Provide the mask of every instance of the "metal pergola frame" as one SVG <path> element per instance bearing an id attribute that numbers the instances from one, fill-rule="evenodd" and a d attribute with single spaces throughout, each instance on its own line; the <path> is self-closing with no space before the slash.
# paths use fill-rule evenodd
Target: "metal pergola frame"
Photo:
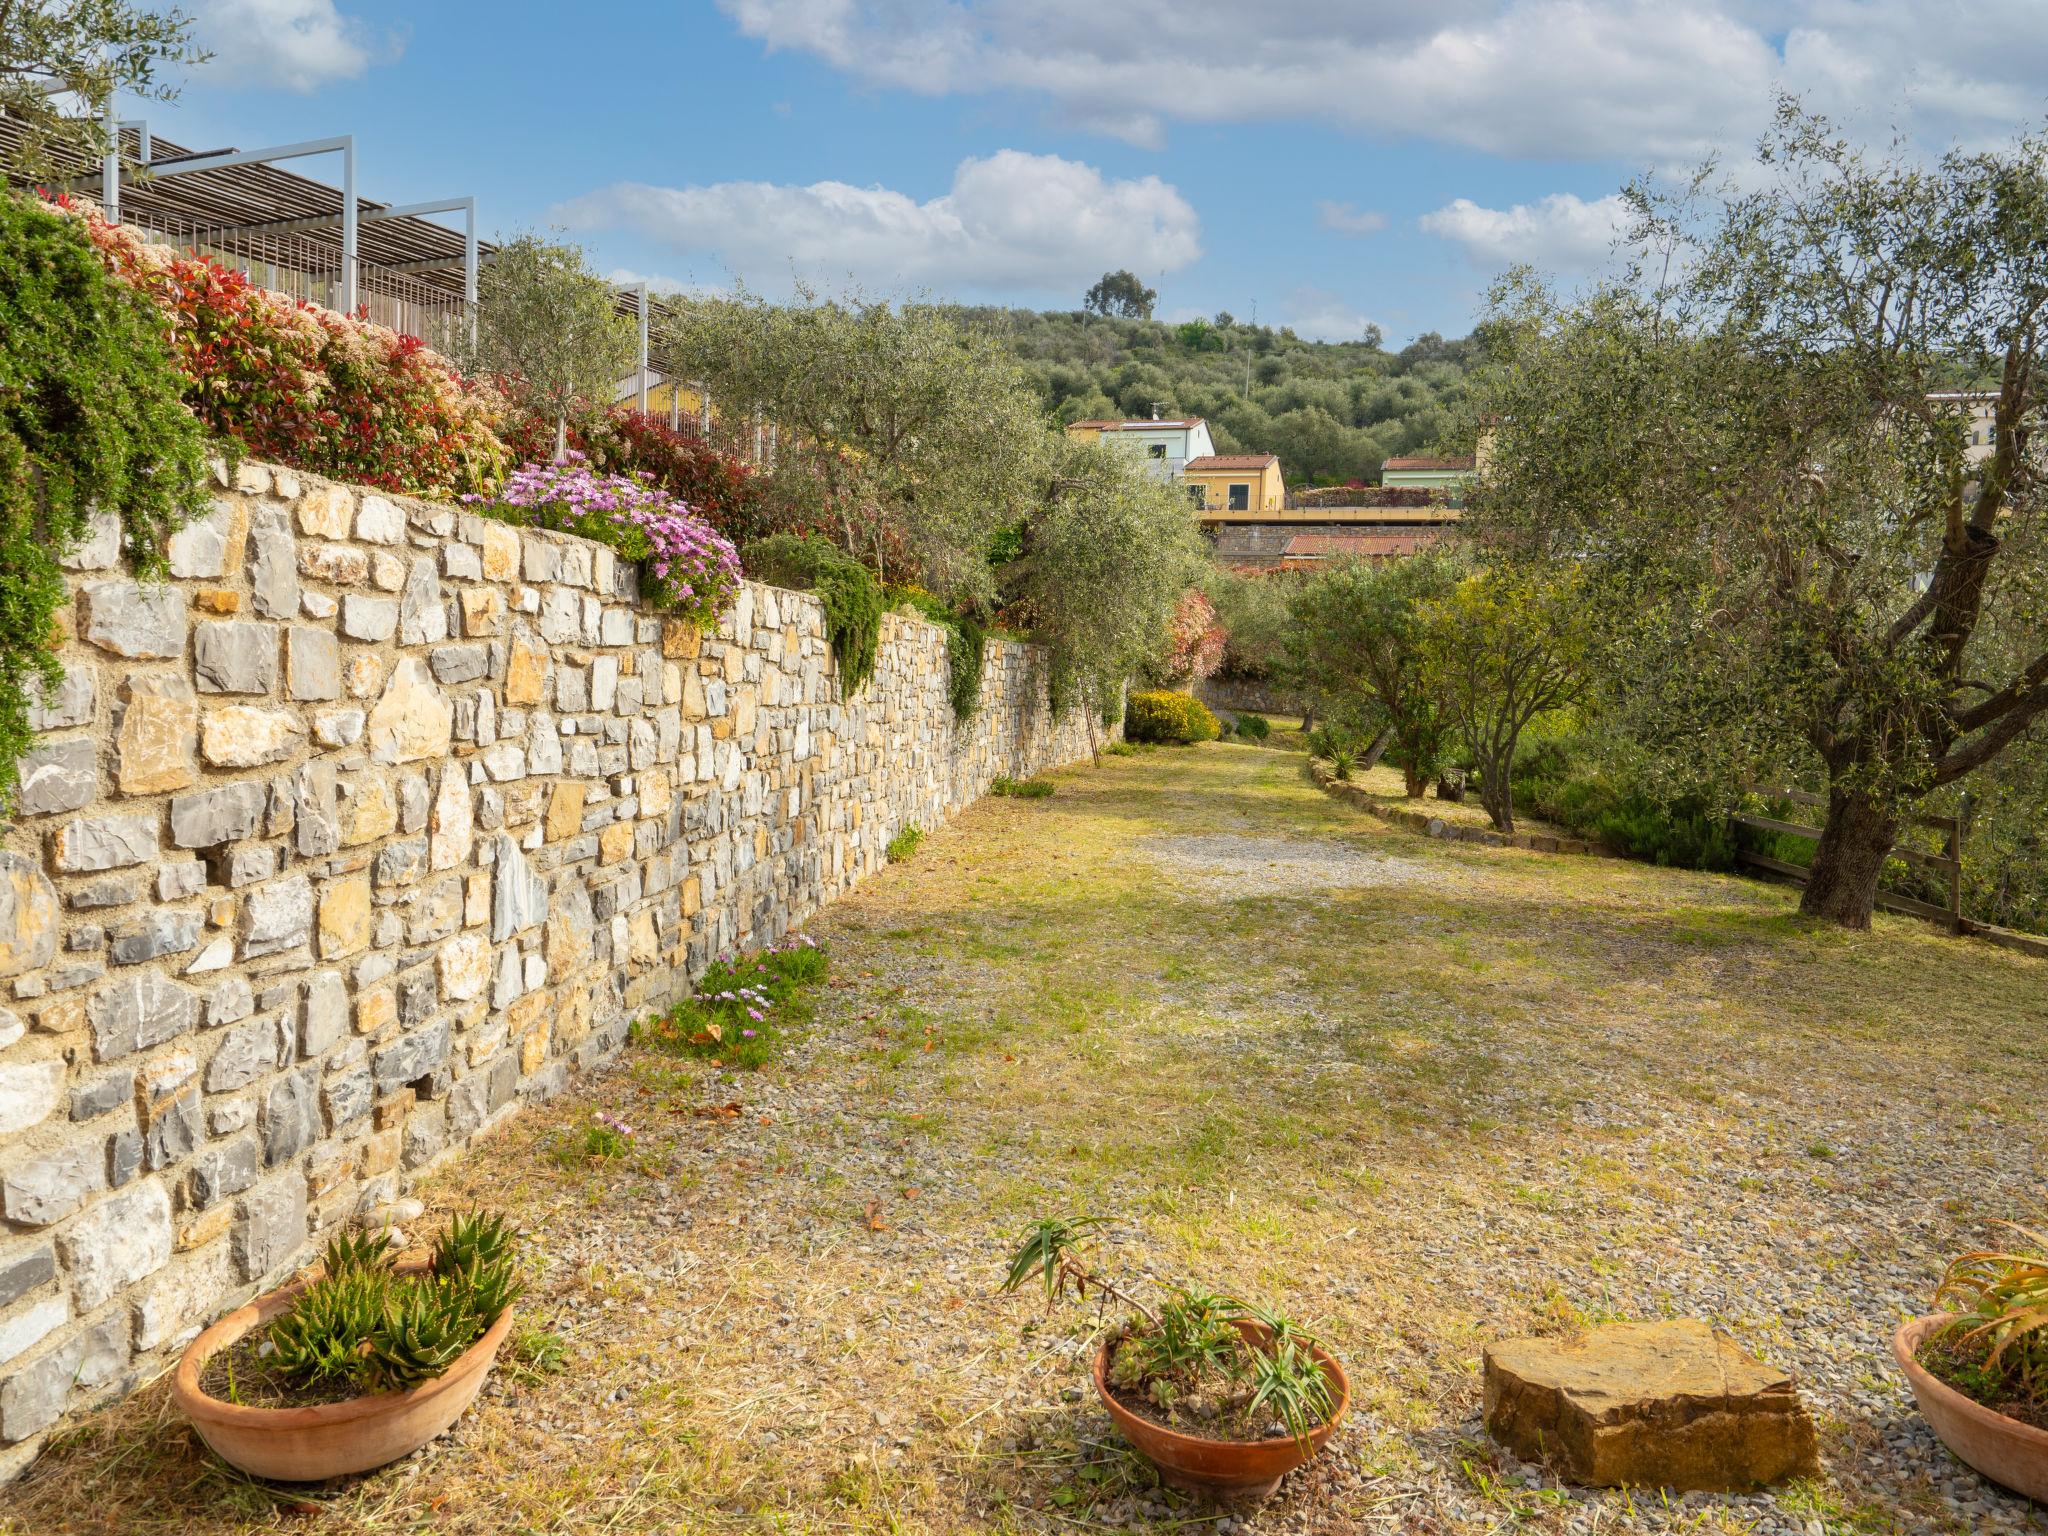
<path id="1" fill-rule="evenodd" d="M 98 195 L 109 222 L 127 221 L 155 234 L 220 249 L 230 260 L 307 274 L 334 272 L 340 309 L 354 311 L 369 290 L 398 300 L 461 306 L 473 320 L 480 269 L 496 251 L 479 237 L 476 199 L 467 195 L 385 206 L 360 196 L 355 135 L 346 134 L 248 149 L 195 150 L 155 135 L 144 118 L 120 118 L 111 101 L 104 110 L 111 148 L 102 159 L 59 161 L 57 185 Z M 617 312 L 635 321 L 637 349 L 634 373 L 619 393 L 645 413 L 655 381 L 670 386 L 669 424 L 681 427 L 680 379 L 664 337 L 678 318 L 674 305 L 643 281 L 614 287 Z M 291 162 L 330 156 L 341 159 L 340 187 L 286 169 Z M 19 126 L 0 115 L 0 158 L 18 141 Z M 416 279 L 422 287 L 410 296 L 377 281 L 381 277 Z M 263 242 L 285 241 L 287 250 L 274 256 L 253 254 Z M 428 215 L 461 215 L 460 233 Z M 698 426 L 708 429 L 707 410 L 700 406 Z"/>

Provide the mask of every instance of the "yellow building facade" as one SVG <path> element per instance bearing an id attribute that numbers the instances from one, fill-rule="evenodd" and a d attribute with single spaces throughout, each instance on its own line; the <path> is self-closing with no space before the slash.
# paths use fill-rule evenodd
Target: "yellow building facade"
<path id="1" fill-rule="evenodd" d="M 1284 510 L 1286 490 L 1279 460 L 1272 454 L 1210 455 L 1188 460 L 1180 474 L 1194 505 L 1206 520 L 1229 520 L 1233 515 L 1246 516 Z"/>

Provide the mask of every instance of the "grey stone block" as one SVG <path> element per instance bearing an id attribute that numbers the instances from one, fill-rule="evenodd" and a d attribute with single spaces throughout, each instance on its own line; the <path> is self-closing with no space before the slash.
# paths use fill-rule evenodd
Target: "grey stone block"
<path id="1" fill-rule="evenodd" d="M 93 1033 L 96 1058 L 107 1062 L 155 1045 L 189 1031 L 196 1023 L 198 1004 L 190 993 L 155 972 L 143 972 L 113 981 L 96 991 L 87 1003 L 87 1019 Z"/>
<path id="2" fill-rule="evenodd" d="M 313 921 L 314 897 L 309 878 L 304 874 L 296 874 L 253 889 L 243 900 L 240 922 L 243 958 L 251 958 L 301 947 L 310 941 Z"/>
<path id="3" fill-rule="evenodd" d="M 171 1256 L 173 1239 L 170 1201 L 163 1187 L 153 1180 L 101 1201 L 68 1227 L 56 1244 L 71 1275 L 74 1302 L 79 1313 L 90 1313 L 125 1288 L 161 1269 Z"/>
<path id="4" fill-rule="evenodd" d="M 256 782 L 242 782 L 188 795 L 173 796 L 169 806 L 173 845 L 183 848 L 209 848 L 255 836 L 260 829 L 268 797 L 265 786 Z"/>
<path id="5" fill-rule="evenodd" d="M 292 627 L 286 636 L 287 686 L 291 699 L 306 701 L 334 700 L 341 695 L 339 643 L 334 634 L 324 629 Z"/>
<path id="6" fill-rule="evenodd" d="M 187 629 L 186 598 L 179 588 L 161 584 L 148 586 L 132 581 L 106 581 L 85 585 L 79 595 L 86 614 L 84 636 L 89 643 L 114 654 L 135 659 L 170 658 L 183 655 Z"/>
<path id="7" fill-rule="evenodd" d="M 252 1187 L 259 1176 L 259 1151 L 255 1136 L 242 1136 L 232 1141 L 209 1147 L 193 1159 L 186 1172 L 186 1202 L 194 1210 L 204 1210 Z"/>
<path id="8" fill-rule="evenodd" d="M 374 1085 L 370 1070 L 364 1066 L 334 1077 L 324 1086 L 322 1095 L 329 1133 L 337 1135 L 369 1112 L 374 1098 Z"/>
<path id="9" fill-rule="evenodd" d="M 286 1161 L 316 1141 L 322 1132 L 318 1101 L 318 1066 L 309 1064 L 281 1077 L 271 1088 L 265 1100 L 262 1115 L 265 1167 L 271 1167 Z"/>
<path id="10" fill-rule="evenodd" d="M 341 624 L 343 634 L 352 639 L 372 643 L 390 640 L 396 632 L 398 621 L 398 601 L 394 599 L 352 593 L 345 596 L 342 603 Z"/>
<path id="11" fill-rule="evenodd" d="M 372 1065 L 379 1093 L 390 1092 L 427 1075 L 446 1061 L 450 1042 L 450 1025 L 445 1021 L 403 1036 L 375 1055 Z"/>
<path id="12" fill-rule="evenodd" d="M 45 696 L 40 675 L 31 675 L 24 684 L 29 698 L 28 722 L 31 729 L 38 732 L 58 730 L 91 723 L 95 714 L 96 690 L 93 673 L 84 666 L 67 666 L 59 684 Z"/>
<path id="13" fill-rule="evenodd" d="M 448 637 L 447 611 L 443 601 L 434 559 L 428 555 L 413 560 L 400 599 L 399 640 L 408 645 L 437 644 Z"/>
<path id="14" fill-rule="evenodd" d="M 117 1110 L 132 1101 L 134 1090 L 134 1072 L 126 1070 L 110 1073 L 73 1090 L 70 1097 L 70 1118 L 74 1121 L 86 1121 Z"/>
<path id="15" fill-rule="evenodd" d="M 89 737 L 40 743 L 19 758 L 16 808 L 21 815 L 53 814 L 79 809 L 89 804 L 98 794 L 97 748 Z"/>
<path id="16" fill-rule="evenodd" d="M 53 1248 L 47 1243 L 0 1261 L 0 1309 L 8 1306 L 55 1277 L 56 1267 Z"/>
<path id="17" fill-rule="evenodd" d="M 142 1169 L 147 1154 L 143 1134 L 134 1128 L 124 1128 L 109 1137 L 106 1149 L 109 1188 L 119 1189 L 127 1185 Z"/>
<path id="18" fill-rule="evenodd" d="M 235 1026 L 224 1034 L 206 1069 L 205 1088 L 208 1093 L 232 1091 L 274 1071 L 288 1060 L 288 1043 L 285 1030 L 277 1016 L 265 1015 Z"/>
<path id="19" fill-rule="evenodd" d="M 303 1060 L 322 1056 L 348 1033 L 349 1004 L 345 980 L 337 971 L 315 972 L 307 981 L 299 1035 L 299 1054 Z"/>
<path id="20" fill-rule="evenodd" d="M 75 1210 L 86 1198 L 107 1186 L 103 1137 L 95 1134 L 80 1136 L 49 1150 L 17 1156 L 0 1176 L 0 1208 L 8 1220 L 24 1226 L 49 1226 Z"/>
<path id="21" fill-rule="evenodd" d="M 295 538 L 280 527 L 260 527 L 251 535 L 249 565 L 253 607 L 260 616 L 277 619 L 290 619 L 297 615 L 300 602 L 300 586 Z"/>
<path id="22" fill-rule="evenodd" d="M 451 644 L 438 646 L 429 653 L 430 667 L 437 682 L 449 686 L 481 680 L 489 674 L 489 649 L 483 644 Z"/>
<path id="23" fill-rule="evenodd" d="M 230 621 L 199 624 L 194 635 L 194 677 L 199 692 L 217 694 L 268 694 L 275 691 L 278 677 L 278 631 L 275 625 Z"/>
<path id="24" fill-rule="evenodd" d="M 111 815 L 76 819 L 59 829 L 52 839 L 55 866 L 62 873 L 88 873 L 126 867 L 152 861 L 158 854 L 157 818 L 153 815 Z"/>
<path id="25" fill-rule="evenodd" d="M 303 1177 L 295 1171 L 287 1171 L 242 1198 L 239 1220 L 231 1236 L 231 1248 L 240 1277 L 246 1282 L 256 1282 L 291 1261 L 306 1238 L 306 1189 Z"/>
<path id="26" fill-rule="evenodd" d="M 197 946 L 202 920 L 200 913 L 158 908 L 145 913 L 114 934 L 110 947 L 110 957 L 116 965 L 138 964 L 163 956 L 186 953 Z"/>

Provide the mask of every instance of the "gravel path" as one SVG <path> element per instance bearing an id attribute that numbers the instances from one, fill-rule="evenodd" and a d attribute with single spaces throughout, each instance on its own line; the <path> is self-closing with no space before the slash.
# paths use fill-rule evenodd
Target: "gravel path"
<path id="1" fill-rule="evenodd" d="M 438 1213 L 478 1199 L 511 1206 L 544 1252 L 523 1316 L 565 1344 L 566 1370 L 504 1373 L 452 1435 L 393 1470 L 302 1498 L 322 1530 L 1004 1533 L 1141 1529 L 1268 1533 L 2045 1532 L 2048 1519 L 1947 1459 L 1912 1408 L 1883 1342 L 1984 1218 L 2038 1210 L 2048 1067 L 2048 963 L 1954 941 L 1899 918 L 1862 937 L 1804 928 L 1782 891 L 1747 881 L 1415 840 L 1317 793 L 1292 755 L 1219 746 L 1142 755 L 1063 775 L 1051 800 L 987 802 L 811 925 L 834 959 L 815 1020 L 769 1070 L 735 1075 L 638 1053 L 503 1132 L 421 1192 Z M 1083 1211 L 1113 1217 L 1112 1263 L 1269 1299 L 1319 1327 L 1351 1365 L 1356 1415 L 1324 1456 L 1254 1515 L 1229 1518 L 1159 1490 L 1083 1387 L 1096 1319 L 991 1293 L 1008 1241 L 1034 1215 Z M 1824 1479 L 1747 1498 L 1570 1491 L 1490 1445 L 1479 1422 L 1478 1355 L 1490 1338 L 1661 1315 L 1705 1315 L 1796 1373 L 1823 1432 Z M 10 1501 L 11 1530 L 272 1530 L 292 1505 L 207 1469 L 152 1389 L 47 1458 Z M 565 1138 L 600 1108 L 641 1128 L 632 1160 L 595 1166 L 560 1154 Z"/>

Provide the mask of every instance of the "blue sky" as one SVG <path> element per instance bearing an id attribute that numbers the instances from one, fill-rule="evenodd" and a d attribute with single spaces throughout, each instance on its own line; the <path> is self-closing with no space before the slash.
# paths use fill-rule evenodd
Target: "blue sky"
<path id="1" fill-rule="evenodd" d="M 782 295 L 798 276 L 819 288 L 1070 308 L 1103 269 L 1128 266 L 1158 288 L 1164 316 L 1233 312 L 1329 338 L 1355 337 L 1369 320 L 1397 344 L 1423 331 L 1465 332 L 1490 275 L 1521 259 L 1574 281 L 1605 261 L 1621 182 L 1747 149 L 1780 89 L 1793 89 L 1872 139 L 1901 134 L 1921 149 L 2002 141 L 2048 112 L 2048 0 L 1263 0 L 1177 0 L 1169 7 L 1111 7 L 1098 0 L 729 0 L 565 4 L 527 0 L 185 0 L 217 56 L 153 122 L 173 140 L 206 149 L 356 133 L 363 194 L 390 202 L 475 193 L 486 233 L 565 225 L 607 272 Z"/>

